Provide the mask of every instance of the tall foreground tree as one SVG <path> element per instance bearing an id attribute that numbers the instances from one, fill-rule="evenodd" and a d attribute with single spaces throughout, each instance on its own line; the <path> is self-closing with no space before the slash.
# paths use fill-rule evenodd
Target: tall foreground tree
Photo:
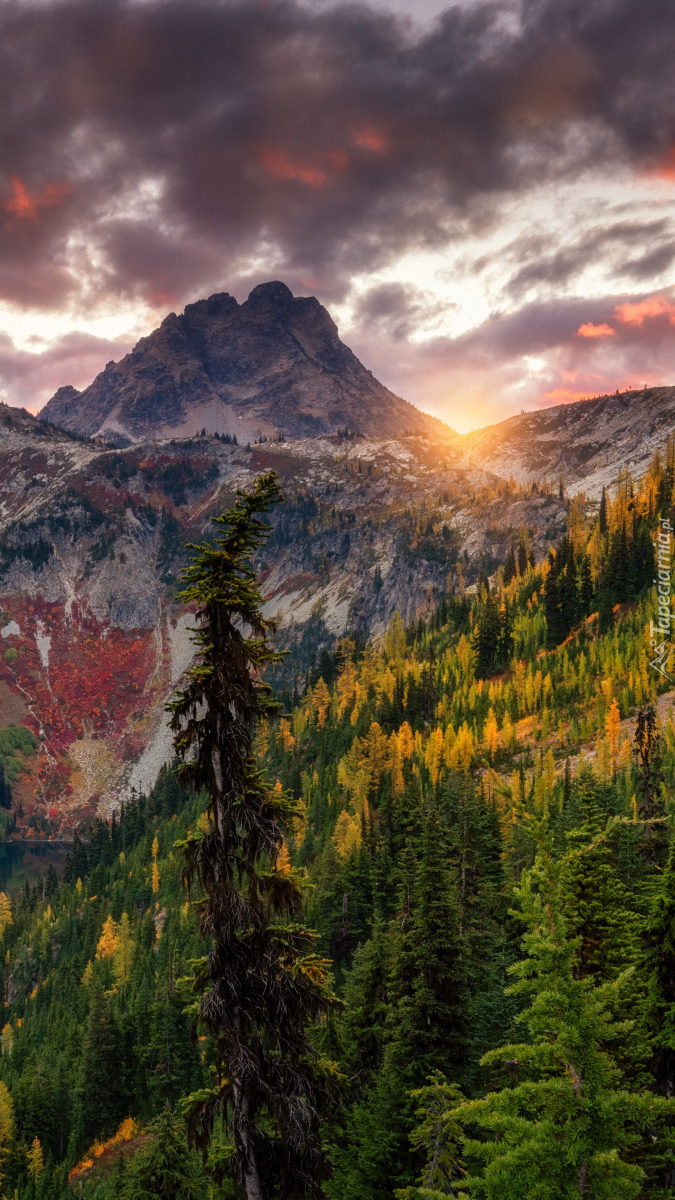
<path id="1" fill-rule="evenodd" d="M 194 555 L 184 574 L 183 601 L 197 606 L 196 657 L 185 686 L 169 704 L 181 781 L 207 794 L 210 831 L 190 837 L 186 844 L 185 883 L 199 882 L 205 896 L 199 903 L 202 933 L 212 947 L 197 967 L 198 1017 L 211 1034 L 215 1048 L 215 1085 L 194 1097 L 187 1119 L 192 1141 L 202 1150 L 208 1146 L 216 1120 L 225 1121 L 233 1137 L 230 1172 L 245 1200 L 318 1196 L 327 1170 L 318 1135 L 321 1116 L 332 1100 L 334 1074 L 313 1050 L 307 1026 L 325 1014 L 333 1002 L 328 979 L 328 962 L 315 951 L 315 935 L 300 922 L 302 899 L 299 879 L 279 858 L 284 834 L 297 815 L 293 800 L 268 786 L 250 755 L 255 724 L 275 710 L 269 686 L 259 678 L 264 665 L 280 660 L 267 639 L 275 626 L 263 617 L 252 559 L 270 531 L 261 516 L 282 498 L 274 472 L 260 476 L 250 492 L 238 492 L 235 506 L 215 519 L 216 544 L 191 545 Z"/>

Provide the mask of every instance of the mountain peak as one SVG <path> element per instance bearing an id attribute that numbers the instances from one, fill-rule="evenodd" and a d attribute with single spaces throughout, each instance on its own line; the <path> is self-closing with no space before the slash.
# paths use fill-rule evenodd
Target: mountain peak
<path id="1" fill-rule="evenodd" d="M 294 300 L 293 293 L 282 281 L 271 281 L 256 286 L 250 293 L 243 306 L 256 313 L 263 314 L 275 312 L 287 307 Z"/>
<path id="2" fill-rule="evenodd" d="M 243 304 L 224 291 L 186 306 L 182 314 L 171 313 L 120 362 L 109 364 L 83 392 L 61 387 L 40 414 L 55 425 L 72 432 L 118 438 L 133 442 L 194 435 L 204 428 L 209 432 L 236 434 L 239 440 L 278 435 L 294 438 L 337 432 L 341 427 L 379 438 L 419 433 L 442 439 L 453 435 L 447 426 L 413 407 L 378 382 L 341 340 L 331 316 L 315 297 L 296 297 L 282 281 L 272 281 L 255 286 Z"/>

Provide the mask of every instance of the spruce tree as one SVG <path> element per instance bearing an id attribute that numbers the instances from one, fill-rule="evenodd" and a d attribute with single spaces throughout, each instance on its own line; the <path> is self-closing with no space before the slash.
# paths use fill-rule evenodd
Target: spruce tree
<path id="1" fill-rule="evenodd" d="M 600 789 L 590 769 L 586 767 L 575 780 L 574 792 L 579 819 L 578 827 L 566 836 L 570 849 L 579 851 L 568 856 L 561 874 L 561 895 L 564 906 L 568 935 L 579 939 L 575 970 L 578 977 L 593 975 L 597 981 L 615 977 L 635 960 L 637 918 L 630 910 L 627 892 L 615 869 L 612 852 L 606 834 L 609 827 L 598 796 Z"/>
<path id="2" fill-rule="evenodd" d="M 654 899 L 644 935 L 646 950 L 643 971 L 647 986 L 645 1009 L 646 1030 L 651 1041 L 653 1058 L 652 1067 L 658 1091 L 669 1098 L 675 1096 L 675 840 L 673 840 L 658 892 Z"/>
<path id="3" fill-rule="evenodd" d="M 556 554 L 551 550 L 548 556 L 548 572 L 546 576 L 544 588 L 544 608 L 546 619 L 546 644 L 548 648 L 555 648 L 563 638 L 560 609 L 560 601 L 558 589 L 559 563 Z"/>
<path id="4" fill-rule="evenodd" d="M 259 678 L 265 666 L 281 660 L 268 641 L 275 625 L 264 618 L 252 560 L 270 531 L 261 516 L 282 498 L 274 472 L 260 476 L 250 492 L 238 492 L 235 506 L 215 519 L 215 544 L 191 545 L 194 555 L 184 574 L 183 601 L 197 607 L 194 641 L 198 651 L 184 687 L 170 704 L 180 781 L 206 794 L 211 828 L 187 839 L 185 878 L 188 885 L 197 879 L 205 897 L 200 903 L 202 935 L 210 942 L 209 955 L 197 966 L 198 1017 L 213 1038 L 216 1084 L 194 1098 L 187 1117 L 192 1141 L 204 1151 L 209 1145 L 216 1120 L 224 1120 L 234 1141 L 229 1169 L 245 1200 L 317 1196 L 328 1168 L 319 1141 L 321 1115 L 331 1103 L 333 1070 L 313 1050 L 307 1027 L 328 1011 L 332 1003 L 325 960 L 317 953 L 314 934 L 300 922 L 303 892 L 293 870 L 276 868 L 284 833 L 296 818 L 296 805 L 286 794 L 270 789 L 250 755 L 255 724 L 275 710 L 269 686 Z"/>
<path id="5" fill-rule="evenodd" d="M 410 847 L 402 857 L 402 880 L 399 911 L 392 928 L 394 945 L 389 985 L 388 1026 L 382 1065 L 369 1089 L 352 1112 L 347 1150 L 338 1156 L 338 1171 L 331 1195 L 342 1200 L 389 1200 L 394 1187 L 412 1183 L 419 1163 L 408 1142 L 414 1125 L 414 1101 L 411 1094 L 441 1062 L 453 1080 L 466 1074 L 467 1002 L 457 899 L 438 815 L 433 809 L 425 816 L 416 865 Z"/>
<path id="6" fill-rule="evenodd" d="M 518 1018 L 527 1032 L 522 1043 L 505 1045 L 483 1057 L 485 1065 L 499 1065 L 512 1073 L 513 1082 L 479 1099 L 457 1103 L 451 1097 L 445 1121 L 437 1121 L 441 1131 L 445 1129 L 452 1144 L 434 1147 L 457 1165 L 453 1195 L 494 1200 L 635 1200 L 643 1194 L 644 1170 L 633 1160 L 674 1117 L 674 1104 L 647 1091 L 631 1092 L 623 1088 L 619 1070 L 605 1046 L 632 1035 L 633 1022 L 618 1022 L 613 1015 L 630 980 L 628 973 L 598 987 L 591 978 L 576 979 L 575 966 L 579 939 L 570 938 L 565 927 L 560 890 L 561 860 L 554 860 L 550 835 L 540 841 L 539 857 L 516 891 L 518 910 L 528 929 L 523 940 L 525 958 L 511 969 L 517 980 L 511 990 L 530 1002 Z M 429 1200 L 433 1194 L 423 1188 L 405 1194 L 418 1200 Z M 459 1174 L 460 1157 L 470 1174 L 463 1179 Z M 458 1124 L 464 1130 L 457 1148 Z"/>
<path id="7" fill-rule="evenodd" d="M 200 1200 L 205 1195 L 204 1180 L 198 1180 L 201 1174 L 195 1155 L 189 1152 L 183 1123 L 177 1119 L 169 1107 L 165 1106 L 161 1114 L 150 1126 L 148 1138 L 139 1152 L 134 1155 L 129 1166 L 121 1172 L 122 1185 L 119 1200 Z"/>
<path id="8" fill-rule="evenodd" d="M 637 782 L 636 793 L 639 815 L 645 821 L 644 830 L 643 853 L 649 863 L 661 865 L 665 859 L 666 849 L 666 833 L 663 822 L 665 811 L 660 792 L 664 777 L 662 769 L 663 740 L 659 731 L 657 717 L 653 705 L 648 704 L 638 712 L 634 738 L 634 746 L 637 769 Z"/>
<path id="9" fill-rule="evenodd" d="M 97 983 L 93 986 L 90 1011 L 85 1029 L 80 1078 L 76 1093 L 75 1131 L 83 1148 L 96 1138 L 103 1139 L 112 1135 L 124 1116 L 128 1098 L 125 1088 L 121 1032 L 114 1010 L 111 996 Z"/>

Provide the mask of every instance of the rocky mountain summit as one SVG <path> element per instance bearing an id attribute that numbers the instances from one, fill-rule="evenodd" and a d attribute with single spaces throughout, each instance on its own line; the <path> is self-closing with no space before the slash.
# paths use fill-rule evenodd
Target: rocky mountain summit
<path id="1" fill-rule="evenodd" d="M 42 418 L 68 431 L 118 440 L 120 446 L 144 440 L 196 435 L 204 428 L 211 433 L 235 435 L 240 442 L 281 435 L 293 438 L 315 436 L 347 428 L 379 438 L 423 433 L 444 440 L 454 435 L 442 422 L 421 412 L 379 383 L 340 339 L 330 315 L 315 297 L 295 297 L 284 283 L 272 282 L 257 286 L 242 305 L 226 292 L 187 306 L 181 315 L 169 314 L 158 329 L 145 338 L 119 363 L 111 362 L 82 393 L 71 386 L 61 387 L 42 410 Z"/>

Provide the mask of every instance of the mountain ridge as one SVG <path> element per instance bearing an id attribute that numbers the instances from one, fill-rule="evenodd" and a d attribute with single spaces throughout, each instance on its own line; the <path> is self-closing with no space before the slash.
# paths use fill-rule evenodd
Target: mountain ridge
<path id="1" fill-rule="evenodd" d="M 568 491 L 583 490 L 589 498 L 598 498 L 603 488 L 614 485 L 620 471 L 625 468 L 639 474 L 646 469 L 655 450 L 661 448 L 675 425 L 675 386 L 663 386 L 618 392 L 514 415 L 501 422 L 461 435 L 456 448 L 464 455 L 467 467 L 479 463 L 483 469 L 524 484 L 546 480 L 557 482 L 561 480 Z"/>

